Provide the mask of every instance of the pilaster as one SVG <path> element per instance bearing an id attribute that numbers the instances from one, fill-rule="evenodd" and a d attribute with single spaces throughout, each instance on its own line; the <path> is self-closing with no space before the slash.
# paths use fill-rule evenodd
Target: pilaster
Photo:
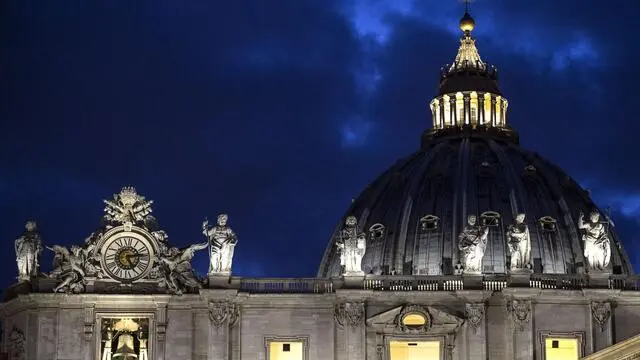
<path id="1" fill-rule="evenodd" d="M 532 360 L 534 355 L 534 350 L 533 346 L 534 342 L 534 332 L 532 303 L 530 299 L 518 299 L 514 298 L 507 301 L 507 310 L 509 313 L 511 320 L 510 322 L 513 330 L 513 360 Z"/>
<path id="2" fill-rule="evenodd" d="M 227 300 L 221 300 L 219 301 L 213 301 L 209 302 L 209 309 L 210 333 L 208 357 L 209 360 L 229 360 L 231 356 L 229 352 L 230 347 L 231 327 L 235 325 L 239 317 L 239 309 L 237 304 Z"/>
<path id="3" fill-rule="evenodd" d="M 338 359 L 351 360 L 366 360 L 365 315 L 365 306 L 363 302 L 346 302 L 341 304 L 336 305 L 334 312 L 338 333 L 344 337 L 344 353 L 339 355 Z"/>
<path id="4" fill-rule="evenodd" d="M 612 321 L 611 317 L 612 311 L 612 304 L 608 301 L 595 301 L 590 304 L 591 315 L 593 347 L 594 353 L 612 345 L 613 344 L 612 327 Z"/>
<path id="5" fill-rule="evenodd" d="M 155 359 L 160 360 L 165 360 L 166 342 L 167 315 L 167 302 L 160 302 L 156 304 L 156 312 L 155 333 L 155 348 L 154 353 Z"/>
<path id="6" fill-rule="evenodd" d="M 465 359 L 470 360 L 486 360 L 486 354 L 486 305 L 483 303 L 467 303 L 465 307 L 466 323 L 465 321 L 466 355 Z"/>
<path id="7" fill-rule="evenodd" d="M 96 350 L 94 348 L 96 342 L 95 339 L 95 331 L 100 331 L 96 320 L 95 311 L 95 304 L 85 304 L 83 309 L 84 323 L 84 334 L 83 355 L 83 359 L 88 360 L 92 360 Z"/>

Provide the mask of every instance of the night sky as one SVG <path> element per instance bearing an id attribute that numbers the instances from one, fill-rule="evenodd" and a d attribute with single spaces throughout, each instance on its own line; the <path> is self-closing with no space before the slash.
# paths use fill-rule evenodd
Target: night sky
<path id="1" fill-rule="evenodd" d="M 463 4 L 454 0 L 273 0 L 25 1 L 0 1 L 0 237 L 3 241 L 1 287 L 11 284 L 17 274 L 13 244 L 31 217 L 38 222 L 45 244 L 79 245 L 99 224 L 105 199 L 129 184 L 154 202 L 154 213 L 175 247 L 205 240 L 200 231 L 202 219 L 226 212 L 239 240 L 233 265 L 235 275 L 269 277 L 314 277 L 330 235 L 352 201 L 366 185 L 400 158 L 418 150 L 422 131 L 432 125 L 427 103 L 435 96 L 440 66 L 453 61 L 457 50 Z M 640 5 L 637 0 L 586 1 L 570 0 L 480 0 L 470 6 L 477 25 L 474 32 L 481 57 L 499 68 L 501 88 L 509 102 L 507 121 L 519 131 L 522 145 L 558 164 L 587 189 L 602 208 L 611 207 L 616 227 L 634 264 L 639 271 L 640 159 L 636 156 L 640 129 L 638 108 L 640 75 L 637 21 Z M 208 254 L 204 250 L 193 260 L 200 274 L 207 271 Z M 51 253 L 45 250 L 44 271 L 51 268 Z"/>

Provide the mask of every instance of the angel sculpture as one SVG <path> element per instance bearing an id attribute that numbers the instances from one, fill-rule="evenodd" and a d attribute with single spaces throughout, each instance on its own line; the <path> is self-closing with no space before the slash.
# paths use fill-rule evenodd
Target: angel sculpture
<path id="1" fill-rule="evenodd" d="M 201 244 L 195 244 L 190 246 L 185 249 L 181 250 L 175 248 L 168 252 L 168 256 L 162 256 L 159 260 L 163 267 L 166 284 L 170 292 L 175 294 L 180 295 L 190 288 L 201 288 L 202 284 L 192 268 L 191 261 L 196 251 L 207 248 L 208 242 Z"/>
<path id="2" fill-rule="evenodd" d="M 84 289 L 84 279 L 86 275 L 85 262 L 87 254 L 86 250 L 78 246 L 72 246 L 70 252 L 66 247 L 56 245 L 47 248 L 55 253 L 53 267 L 50 277 L 58 278 L 59 284 L 54 288 L 54 292 L 81 293 Z"/>

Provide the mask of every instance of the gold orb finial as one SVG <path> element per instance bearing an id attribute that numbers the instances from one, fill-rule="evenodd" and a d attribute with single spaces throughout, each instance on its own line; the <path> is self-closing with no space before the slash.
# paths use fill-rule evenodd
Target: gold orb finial
<path id="1" fill-rule="evenodd" d="M 460 28 L 463 32 L 468 33 L 470 33 L 475 27 L 475 21 L 467 11 L 466 10 L 463 16 L 460 21 Z"/>

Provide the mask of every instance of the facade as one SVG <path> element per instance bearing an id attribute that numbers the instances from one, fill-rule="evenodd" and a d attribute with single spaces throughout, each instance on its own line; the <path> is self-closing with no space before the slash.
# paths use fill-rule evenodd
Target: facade
<path id="1" fill-rule="evenodd" d="M 231 275 L 236 234 L 227 224 L 227 215 L 219 215 L 215 227 L 203 222 L 203 242 L 184 248 L 173 247 L 152 213 L 151 202 L 127 186 L 106 203 L 102 226 L 71 249 L 42 242 L 35 222 L 29 222 L 15 244 L 19 282 L 5 290 L 1 311 L 3 328 L 2 352 L 10 360 L 162 360 L 166 359 L 215 360 L 507 360 L 640 359 L 640 290 L 637 278 L 608 215 L 596 207 L 585 190 L 559 168 L 519 146 L 517 132 L 507 124 L 507 101 L 499 89 L 496 69 L 481 60 L 471 33 L 476 24 L 467 12 L 461 20 L 462 40 L 454 64 L 443 68 L 439 93 L 430 104 L 434 126 L 423 135 L 421 150 L 400 161 L 369 185 L 352 205 L 330 239 L 316 278 L 280 279 L 235 277 Z M 191 259 L 197 251 L 210 251 L 209 275 L 200 278 L 191 267 Z M 38 271 L 41 252 L 55 252 L 54 270 L 46 274 Z"/>

